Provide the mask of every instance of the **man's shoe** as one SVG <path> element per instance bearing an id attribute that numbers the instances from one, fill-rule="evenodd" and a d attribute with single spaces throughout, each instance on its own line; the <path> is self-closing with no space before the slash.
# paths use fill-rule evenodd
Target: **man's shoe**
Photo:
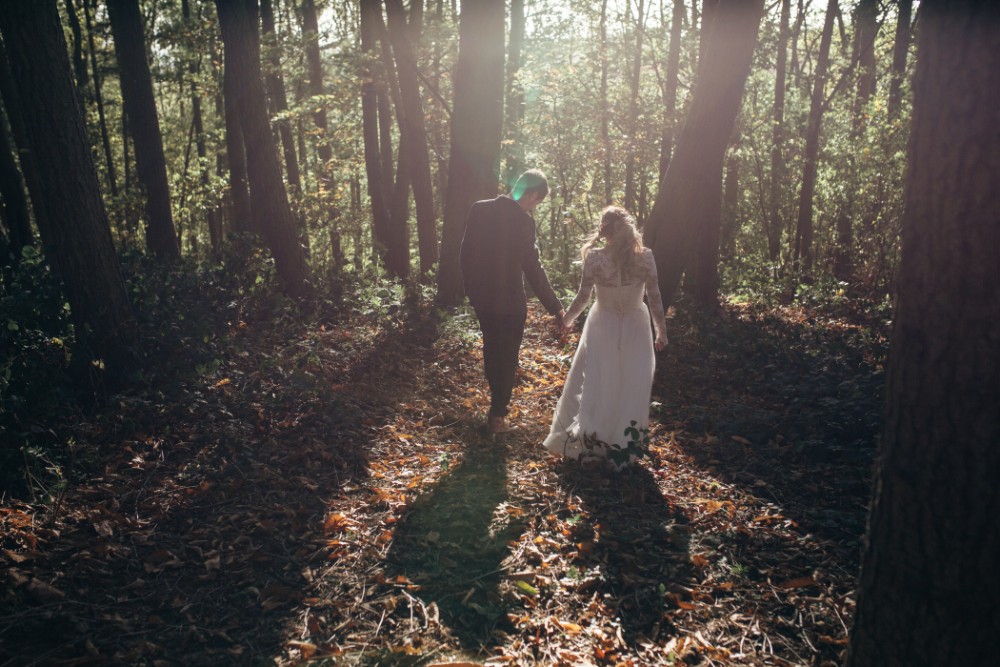
<path id="1" fill-rule="evenodd" d="M 496 434 L 505 433 L 511 430 L 511 426 L 508 424 L 505 416 L 489 415 L 488 422 L 489 429 L 492 434 Z"/>

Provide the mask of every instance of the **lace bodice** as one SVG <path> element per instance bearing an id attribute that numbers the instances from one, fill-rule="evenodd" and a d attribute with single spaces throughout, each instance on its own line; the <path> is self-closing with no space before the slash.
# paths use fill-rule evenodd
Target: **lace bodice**
<path id="1" fill-rule="evenodd" d="M 649 309 L 653 322 L 657 340 L 666 340 L 665 319 L 654 257 L 651 250 L 647 248 L 636 262 L 624 272 L 620 272 L 611 255 L 600 249 L 590 250 L 584 263 L 580 288 L 564 318 L 564 325 L 569 326 L 578 317 L 589 302 L 592 292 L 596 292 L 598 304 L 604 309 L 608 309 L 621 315 L 643 306 L 644 292 L 648 299 Z"/>

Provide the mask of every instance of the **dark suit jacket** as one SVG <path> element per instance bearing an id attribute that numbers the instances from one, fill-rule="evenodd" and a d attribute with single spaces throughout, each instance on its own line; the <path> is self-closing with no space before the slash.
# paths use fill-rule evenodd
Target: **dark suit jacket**
<path id="1" fill-rule="evenodd" d="M 473 307 L 479 312 L 514 314 L 526 312 L 526 298 L 523 281 L 524 276 L 548 312 L 557 315 L 562 308 L 539 261 L 534 219 L 506 194 L 494 199 L 477 201 L 470 210 L 461 249 L 461 262 L 465 291 Z"/>

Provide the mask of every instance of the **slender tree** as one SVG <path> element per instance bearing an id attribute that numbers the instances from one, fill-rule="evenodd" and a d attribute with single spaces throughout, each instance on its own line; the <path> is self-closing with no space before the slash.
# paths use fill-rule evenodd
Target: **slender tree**
<path id="1" fill-rule="evenodd" d="M 292 296 L 304 296 L 309 290 L 309 273 L 282 178 L 277 149 L 270 126 L 260 64 L 259 19 L 255 0 L 216 0 L 225 51 L 225 68 L 231 72 L 233 85 L 226 92 L 234 95 L 245 148 L 253 228 L 263 234 L 274 258 L 276 270 Z"/>
<path id="2" fill-rule="evenodd" d="M 98 118 L 105 161 L 106 176 L 110 195 L 114 198 L 118 198 L 118 188 L 115 162 L 111 146 L 110 133 L 105 113 L 102 89 L 102 82 L 97 60 L 97 53 L 94 36 L 94 28 L 91 17 L 90 0 L 83 0 L 82 4 L 84 13 L 88 47 L 88 52 L 91 68 L 95 103 L 98 113 Z"/>
<path id="3" fill-rule="evenodd" d="M 76 85 L 77 89 L 82 91 L 86 88 L 88 81 L 88 72 L 85 58 L 83 54 L 83 36 L 80 21 L 73 0 L 65 0 L 65 6 L 68 24 L 69 24 L 72 37 L 72 62 Z"/>
<path id="4" fill-rule="evenodd" d="M 314 0 L 303 0 L 301 7 L 301 13 L 303 25 L 303 33 L 309 80 L 309 93 L 316 98 L 324 94 L 323 80 L 323 70 L 319 42 L 319 33 L 316 7 Z M 317 150 L 321 163 L 320 173 L 325 175 L 328 163 L 332 160 L 332 150 L 330 146 L 326 112 L 324 105 L 321 100 L 316 100 L 317 108 L 313 115 L 314 122 L 319 132 L 317 144 Z"/>
<path id="5" fill-rule="evenodd" d="M 626 124 L 626 131 L 628 135 L 625 154 L 625 176 L 624 207 L 630 211 L 635 212 L 637 191 L 636 180 L 636 153 L 639 143 L 639 109 L 643 46 L 645 27 L 645 17 L 646 9 L 645 0 L 636 0 L 636 12 L 635 41 L 629 73 L 629 95 L 628 114 Z"/>
<path id="6" fill-rule="evenodd" d="M 497 170 L 503 126 L 504 42 L 504 3 L 491 0 L 463 0 L 459 28 L 459 53 L 455 70 L 448 185 L 445 204 L 440 267 L 438 277 L 438 302 L 447 306 L 457 305 L 463 293 L 459 254 L 468 212 L 472 204 L 477 200 L 495 196 L 499 177 Z"/>
<path id="7" fill-rule="evenodd" d="M 361 49 L 364 57 L 361 76 L 362 86 L 362 125 L 367 188 L 372 210 L 373 235 L 376 245 L 383 246 L 387 243 L 389 220 L 389 212 L 386 197 L 386 183 L 383 179 L 382 158 L 379 133 L 377 80 L 379 72 L 379 59 L 376 52 L 377 30 L 376 12 L 381 12 L 380 0 L 360 0 L 360 29 Z"/>
<path id="8" fill-rule="evenodd" d="M 401 0 L 386 0 L 386 11 L 388 22 L 388 33 L 392 45 L 399 77 L 400 97 L 403 113 L 398 115 L 401 134 L 406 134 L 409 157 L 410 179 L 415 203 L 421 275 L 428 275 L 438 257 L 436 226 L 433 196 L 433 188 L 424 112 L 420 91 L 416 56 L 411 42 L 413 21 L 408 25 Z M 421 5 L 417 1 L 414 6 Z"/>
<path id="9" fill-rule="evenodd" d="M 173 221 L 162 140 L 150 72 L 147 60 L 142 20 L 137 0 L 108 0 L 108 12 L 111 23 L 122 88 L 123 103 L 130 120 L 134 144 L 137 173 L 145 191 L 147 222 L 146 234 L 147 248 L 158 258 L 171 261 L 179 257 L 179 244 Z"/>
<path id="10" fill-rule="evenodd" d="M 236 66 L 232 68 L 224 66 L 222 75 L 223 119 L 225 127 L 225 142 L 228 167 L 229 198 L 231 206 L 231 218 L 230 225 L 236 232 L 247 232 L 253 228 L 253 218 L 251 208 L 246 152 L 237 100 L 239 96 Z M 228 57 L 224 52 L 223 59 Z"/>
<path id="11" fill-rule="evenodd" d="M 0 217 L 6 230 L 7 246 L 5 254 L 9 253 L 15 263 L 20 259 L 23 247 L 33 245 L 33 234 L 31 229 L 29 213 L 23 180 L 15 159 L 15 145 L 7 130 L 6 117 L 2 107 L 0 107 Z M 7 264 L 5 256 L 0 261 L 0 265 Z"/>
<path id="12" fill-rule="evenodd" d="M 602 0 L 599 27 L 600 90 L 599 95 L 604 189 L 604 205 L 610 205 L 613 200 L 612 164 L 611 160 L 612 150 L 610 136 L 610 106 L 608 92 L 609 62 L 608 53 L 607 22 L 607 0 Z"/>
<path id="13" fill-rule="evenodd" d="M 907 58 L 911 39 L 912 0 L 897 0 L 896 3 L 898 12 L 892 59 L 888 100 L 888 113 L 891 118 L 895 118 L 898 114 L 902 98 L 902 84 L 905 78 Z"/>
<path id="14" fill-rule="evenodd" d="M 510 24 L 508 40 L 506 75 L 506 93 L 505 132 L 506 142 L 509 146 L 505 160 L 504 183 L 511 186 L 519 174 L 525 170 L 522 124 L 524 119 L 525 107 L 524 90 L 520 80 L 520 72 L 525 35 L 526 18 L 524 0 L 510 0 Z"/>
<path id="15" fill-rule="evenodd" d="M 5 0 L 0 15 L 0 31 L 8 51 L 13 79 L 30 150 L 45 167 L 40 184 L 45 214 L 39 218 L 44 245 L 61 277 L 73 320 L 82 359 L 98 357 L 113 376 L 127 372 L 135 363 L 133 348 L 134 324 L 99 187 L 83 121 L 79 113 L 69 59 L 55 0 Z"/>
<path id="16" fill-rule="evenodd" d="M 772 112 L 772 141 L 770 157 L 771 171 L 767 214 L 764 220 L 770 261 L 774 263 L 779 259 L 780 253 L 781 232 L 784 227 L 781 201 L 786 171 L 783 159 L 785 135 L 785 123 L 784 118 L 787 60 L 791 0 L 781 0 L 778 41 L 776 56 L 774 91 L 774 100 Z"/>
<path id="17" fill-rule="evenodd" d="M 674 140 L 674 131 L 677 124 L 676 113 L 677 94 L 679 78 L 682 27 L 685 17 L 685 5 L 684 0 L 674 0 L 670 28 L 670 39 L 667 58 L 663 92 L 663 105 L 664 109 L 658 182 L 661 183 L 669 165 L 672 155 Z"/>
<path id="18" fill-rule="evenodd" d="M 997 250 L 1000 246 L 1000 164 L 1000 130 L 995 113 L 1000 106 L 1000 7 L 988 0 L 953 0 L 921 3 L 902 233 L 902 251 L 887 377 L 885 409 L 873 497 L 863 555 L 856 612 L 847 667 L 919 667 L 935 665 L 995 665 L 1000 588 L 997 472 L 1000 466 L 1000 283 L 997 279 Z"/>
<path id="19" fill-rule="evenodd" d="M 763 0 L 720 0 L 711 20 L 702 28 L 710 30 L 684 127 L 680 135 L 675 153 L 656 198 L 645 229 L 645 242 L 653 249 L 658 267 L 660 285 L 665 305 L 671 303 L 682 276 L 687 272 L 690 291 L 696 302 L 707 308 L 717 304 L 717 268 L 722 199 L 722 176 L 725 153 L 739 109 L 763 10 Z"/>
<path id="20" fill-rule="evenodd" d="M 825 110 L 824 97 L 829 64 L 829 55 L 835 18 L 839 10 L 837 0 L 829 0 L 822 30 L 812 90 L 803 162 L 803 173 L 793 250 L 793 257 L 797 268 L 808 274 L 812 270 L 814 225 L 813 216 L 814 196 L 818 166 L 820 135 L 823 114 Z"/>
<path id="21" fill-rule="evenodd" d="M 274 14 L 271 0 L 260 0 L 260 8 L 266 67 L 265 83 L 275 116 L 288 111 L 287 97 L 282 70 L 280 45 L 276 35 Z M 284 157 L 286 178 L 294 196 L 299 196 L 302 190 L 300 174 L 295 149 L 295 139 L 289 118 L 279 118 L 277 125 Z"/>

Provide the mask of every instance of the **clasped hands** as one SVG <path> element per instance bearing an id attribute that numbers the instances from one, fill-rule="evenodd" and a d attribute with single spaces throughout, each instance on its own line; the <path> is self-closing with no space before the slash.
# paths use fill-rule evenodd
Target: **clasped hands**
<path id="1" fill-rule="evenodd" d="M 561 340 L 565 339 L 571 331 L 572 323 L 566 324 L 565 319 L 566 311 L 561 309 L 559 313 L 554 315 L 554 327 L 557 337 Z M 666 335 L 661 338 L 658 336 L 654 342 L 654 348 L 657 352 L 661 352 L 668 346 L 668 339 Z"/>

